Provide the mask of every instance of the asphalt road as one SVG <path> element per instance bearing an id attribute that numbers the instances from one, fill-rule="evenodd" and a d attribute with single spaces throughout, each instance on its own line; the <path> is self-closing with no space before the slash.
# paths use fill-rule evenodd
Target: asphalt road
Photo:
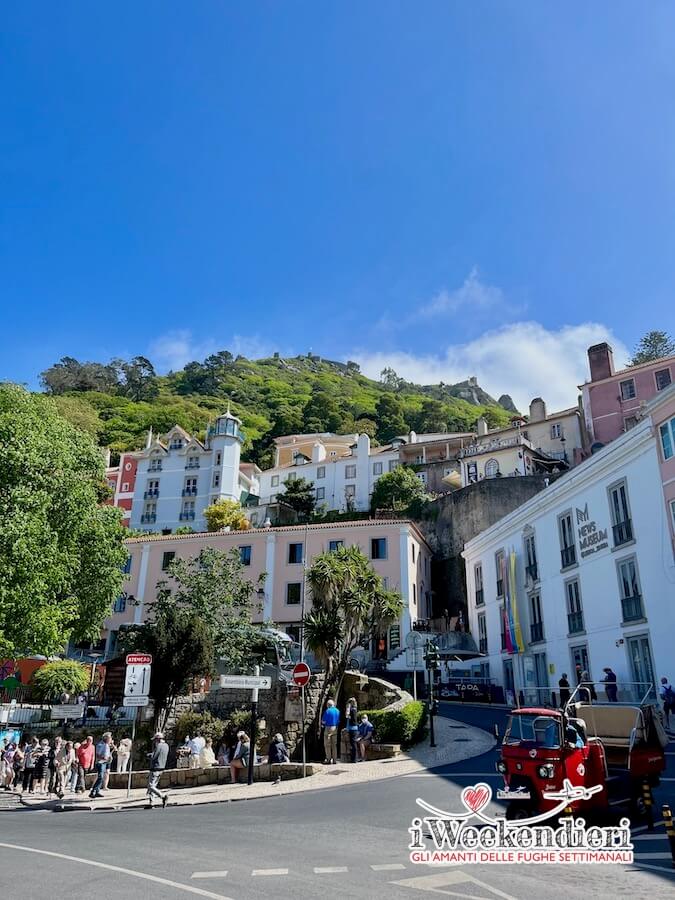
<path id="1" fill-rule="evenodd" d="M 440 868 L 411 864 L 408 850 L 410 821 L 419 811 L 414 800 L 419 796 L 448 810 L 459 810 L 461 788 L 480 779 L 496 785 L 494 751 L 457 765 L 374 783 L 238 803 L 166 810 L 87 813 L 18 812 L 1 814 L 0 864 L 4 882 L 24 896 L 72 899 L 73 895 L 151 900 L 192 895 L 220 898 L 338 898 L 412 898 L 432 892 L 454 897 L 570 900 L 593 897 L 675 897 L 675 882 L 662 825 L 657 827 L 656 836 L 637 830 L 638 866 L 467 866 Z M 490 728 L 494 719 L 505 720 L 502 711 L 452 705 L 443 709 L 454 718 Z M 670 746 L 668 778 L 656 795 L 659 805 L 675 791 L 675 744 Z"/>

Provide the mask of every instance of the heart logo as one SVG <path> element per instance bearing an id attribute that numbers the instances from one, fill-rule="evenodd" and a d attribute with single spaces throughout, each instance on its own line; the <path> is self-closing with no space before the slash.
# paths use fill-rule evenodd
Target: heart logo
<path id="1" fill-rule="evenodd" d="M 466 808 L 470 811 L 475 814 L 479 813 L 489 802 L 491 797 L 491 789 L 486 783 L 480 783 L 476 785 L 464 788 L 461 794 L 461 799 Z"/>

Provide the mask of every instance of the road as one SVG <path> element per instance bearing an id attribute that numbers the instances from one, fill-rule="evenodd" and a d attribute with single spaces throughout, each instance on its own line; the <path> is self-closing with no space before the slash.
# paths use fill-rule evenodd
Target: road
<path id="1" fill-rule="evenodd" d="M 23 896 L 72 899 L 73 894 L 130 900 L 195 896 L 218 898 L 324 898 L 414 898 L 431 892 L 454 897 L 571 900 L 592 897 L 613 898 L 622 895 L 656 898 L 675 896 L 675 884 L 662 825 L 654 838 L 643 830 L 636 833 L 639 866 L 468 866 L 439 868 L 411 864 L 408 849 L 410 820 L 417 814 L 416 797 L 421 797 L 448 810 L 459 810 L 461 788 L 480 779 L 497 785 L 494 773 L 495 752 L 453 766 L 348 788 L 318 790 L 267 799 L 199 807 L 102 813 L 55 813 L 39 811 L 0 814 L 3 825 L 0 857 L 4 882 L 19 887 Z M 490 728 L 490 718 L 504 720 L 502 711 L 453 706 L 443 710 L 454 718 Z M 667 778 L 657 795 L 658 804 L 671 797 L 675 786 L 675 746 L 671 744 Z"/>

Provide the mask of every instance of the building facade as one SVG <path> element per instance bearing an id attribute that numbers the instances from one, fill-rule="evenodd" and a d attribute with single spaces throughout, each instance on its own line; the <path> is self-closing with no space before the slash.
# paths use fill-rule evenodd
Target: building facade
<path id="1" fill-rule="evenodd" d="M 577 675 L 586 670 L 592 680 L 600 681 L 607 665 L 617 674 L 621 696 L 634 700 L 641 691 L 655 690 L 659 676 L 672 675 L 672 638 L 675 628 L 675 560 L 664 515 L 663 481 L 652 420 L 647 419 L 466 544 L 464 551 L 470 627 L 489 666 L 489 676 L 513 694 L 523 692 L 526 703 L 548 702 L 564 672 L 574 687 Z M 512 647 L 516 620 L 522 645 Z M 513 584 L 510 578 L 510 563 L 513 558 L 515 567 Z"/>
<path id="2" fill-rule="evenodd" d="M 118 463 L 115 467 L 106 466 L 106 481 L 112 492 L 112 496 L 109 502 L 119 508 L 122 512 L 122 524 L 127 527 L 130 525 L 132 505 L 135 491 L 136 473 L 138 461 L 136 455 L 132 453 L 122 453 Z"/>
<path id="3" fill-rule="evenodd" d="M 643 406 L 675 381 L 675 355 L 665 358 L 615 371 L 612 348 L 606 342 L 588 348 L 590 381 L 580 386 L 588 433 L 592 443 L 597 447 L 607 444 L 634 426 L 641 417 Z"/>
<path id="4" fill-rule="evenodd" d="M 372 520 L 336 524 L 298 525 L 287 527 L 182 535 L 153 535 L 130 539 L 126 543 L 129 554 L 125 568 L 124 591 L 104 625 L 107 658 L 114 654 L 118 630 L 125 625 L 148 621 L 159 582 L 166 579 L 166 570 L 173 559 L 195 557 L 205 548 L 237 551 L 252 585 L 256 588 L 264 575 L 264 586 L 260 595 L 260 610 L 253 619 L 258 622 L 271 621 L 298 640 L 302 615 L 310 609 L 311 597 L 305 597 L 305 571 L 318 554 L 344 546 L 359 546 L 387 587 L 401 593 L 405 606 L 400 621 L 383 636 L 386 655 L 397 653 L 414 623 L 430 615 L 431 550 L 413 522 L 402 520 Z"/>

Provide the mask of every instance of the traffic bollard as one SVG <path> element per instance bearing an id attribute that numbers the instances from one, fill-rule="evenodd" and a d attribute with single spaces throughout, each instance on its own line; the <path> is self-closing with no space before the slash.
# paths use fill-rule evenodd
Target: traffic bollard
<path id="1" fill-rule="evenodd" d="M 643 801 L 645 808 L 645 816 L 647 823 L 647 830 L 651 832 L 654 830 L 653 799 L 650 785 L 648 781 L 644 779 L 643 784 Z"/>
<path id="2" fill-rule="evenodd" d="M 662 812 L 667 836 L 669 841 L 672 863 L 673 868 L 675 868 L 675 828 L 673 824 L 673 815 L 670 808 L 666 803 L 662 807 Z"/>

